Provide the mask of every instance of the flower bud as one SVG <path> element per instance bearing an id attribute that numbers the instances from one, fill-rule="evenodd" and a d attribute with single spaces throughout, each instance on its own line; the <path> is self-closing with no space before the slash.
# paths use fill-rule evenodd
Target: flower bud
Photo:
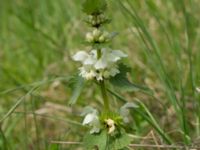
<path id="1" fill-rule="evenodd" d="M 88 18 L 89 21 L 92 21 L 93 20 L 93 16 L 91 15 L 89 15 Z"/>
<path id="2" fill-rule="evenodd" d="M 100 30 L 96 29 L 94 30 L 93 31 L 93 35 L 95 39 L 100 38 L 98 37 L 102 34 Z"/>
<path id="3" fill-rule="evenodd" d="M 105 16 L 102 14 L 98 16 L 100 17 L 97 18 L 99 18 L 101 23 L 105 21 Z"/>
<path id="4" fill-rule="evenodd" d="M 93 26 L 96 25 L 96 21 L 95 20 L 91 20 L 93 21 L 91 22 Z"/>
<path id="5" fill-rule="evenodd" d="M 102 36 L 104 37 L 104 42 L 108 42 L 110 40 L 109 35 L 109 33 L 108 32 L 104 32 Z"/>
<path id="6" fill-rule="evenodd" d="M 89 15 L 87 19 L 88 23 L 92 24 L 93 18 L 93 16 L 91 14 L 90 17 Z"/>
<path id="7" fill-rule="evenodd" d="M 106 72 L 105 70 L 103 74 L 104 78 L 109 78 L 110 76 L 110 74 L 108 70 L 106 70 Z"/>
<path id="8" fill-rule="evenodd" d="M 99 38 L 99 42 L 104 42 L 105 40 L 104 36 L 102 34 Z"/>
<path id="9" fill-rule="evenodd" d="M 100 24 L 101 23 L 101 19 L 98 17 L 97 16 L 96 23 L 96 24 Z"/>
<path id="10" fill-rule="evenodd" d="M 86 36 L 86 41 L 91 42 L 93 42 L 94 38 L 92 34 L 91 33 L 87 33 Z"/>

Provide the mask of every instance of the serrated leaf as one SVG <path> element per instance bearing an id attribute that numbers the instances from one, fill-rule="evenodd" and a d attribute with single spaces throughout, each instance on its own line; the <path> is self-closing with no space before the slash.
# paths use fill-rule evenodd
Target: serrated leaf
<path id="1" fill-rule="evenodd" d="M 85 1 L 82 6 L 83 6 L 83 12 L 87 13 L 88 14 L 98 13 L 104 11 L 107 7 L 106 1 L 104 0 L 85 0 Z"/>
<path id="2" fill-rule="evenodd" d="M 112 150 L 118 150 L 122 149 L 126 147 L 131 143 L 131 139 L 125 131 L 121 131 L 119 135 L 112 137 L 109 142 L 109 149 Z"/>
<path id="3" fill-rule="evenodd" d="M 81 76 L 77 75 L 75 76 L 70 80 L 70 84 L 72 89 L 72 95 L 69 101 L 69 104 L 72 105 L 76 103 L 83 89 L 84 85 L 84 80 Z"/>
<path id="4" fill-rule="evenodd" d="M 123 64 L 119 64 L 119 67 L 120 73 L 115 76 L 111 78 L 110 77 L 110 81 L 109 79 L 110 83 L 119 88 L 121 89 L 119 90 L 131 92 L 134 91 L 141 91 L 151 93 L 153 92 L 147 87 L 138 85 L 130 82 L 127 77 L 127 73 L 130 72 L 131 69 L 125 65 Z"/>
<path id="5" fill-rule="evenodd" d="M 92 150 L 96 147 L 98 147 L 98 150 L 105 150 L 107 145 L 106 146 L 107 142 L 107 134 L 106 130 L 101 131 L 100 133 L 96 134 L 87 134 L 84 138 L 83 142 L 84 144 L 85 150 Z"/>

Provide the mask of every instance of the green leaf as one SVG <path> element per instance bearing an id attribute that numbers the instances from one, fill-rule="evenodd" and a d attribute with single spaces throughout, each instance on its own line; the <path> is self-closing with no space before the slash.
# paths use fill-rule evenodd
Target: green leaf
<path id="1" fill-rule="evenodd" d="M 92 14 L 99 13 L 106 10 L 107 6 L 107 4 L 105 0 L 85 0 L 85 1 L 82 6 L 83 8 L 83 12 L 87 13 L 88 14 Z"/>
<path id="2" fill-rule="evenodd" d="M 126 147 L 131 143 L 131 139 L 125 131 L 121 131 L 118 135 L 114 136 L 109 139 L 109 150 L 118 150 L 122 149 Z"/>
<path id="3" fill-rule="evenodd" d="M 113 136 L 108 135 L 106 130 L 104 130 L 97 134 L 88 134 L 84 137 L 84 141 L 83 142 L 86 150 L 94 150 L 94 148 L 98 148 L 98 150 L 107 150 L 105 149 L 114 150 L 118 150 L 122 149 L 126 147 L 131 143 L 131 139 L 128 135 L 124 130 L 122 130 L 117 134 Z"/>
<path id="4" fill-rule="evenodd" d="M 107 131 L 105 130 L 101 131 L 100 133 L 96 134 L 89 134 L 88 132 L 87 136 L 86 134 L 83 141 L 85 149 L 88 150 L 92 150 L 96 147 L 98 147 L 98 150 L 105 150 L 107 145 Z"/>
<path id="5" fill-rule="evenodd" d="M 72 78 L 70 81 L 70 86 L 72 89 L 72 95 L 69 101 L 69 104 L 72 105 L 76 103 L 83 89 L 84 85 L 84 83 L 85 83 L 83 78 L 81 76 L 77 75 L 73 77 Z"/>
<path id="6" fill-rule="evenodd" d="M 109 80 L 111 84 L 119 88 L 121 89 L 119 90 L 131 92 L 134 91 L 142 91 L 148 93 L 152 93 L 152 91 L 147 87 L 138 85 L 130 82 L 127 77 L 127 73 L 131 71 L 131 69 L 125 65 L 123 64 L 119 64 L 119 67 L 120 73 L 113 77 Z"/>

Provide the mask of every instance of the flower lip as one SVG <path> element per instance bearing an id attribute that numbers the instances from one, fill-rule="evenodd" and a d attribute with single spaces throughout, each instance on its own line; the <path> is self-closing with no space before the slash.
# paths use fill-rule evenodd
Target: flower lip
<path id="1" fill-rule="evenodd" d="M 119 61 L 122 57 L 126 57 L 128 56 L 121 51 L 119 50 L 112 50 L 104 48 L 100 51 L 102 52 L 102 57 L 99 59 L 98 60 L 95 65 L 95 68 L 98 69 L 104 69 L 115 62 Z"/>
<path id="2" fill-rule="evenodd" d="M 77 52 L 72 58 L 74 59 L 72 60 L 84 62 L 89 56 L 88 53 L 87 53 L 84 51 L 81 51 Z"/>
<path id="3" fill-rule="evenodd" d="M 113 50 L 111 53 L 112 56 L 114 61 L 115 62 L 119 60 L 123 57 L 127 57 L 127 54 L 126 54 L 119 50 Z"/>
<path id="4" fill-rule="evenodd" d="M 84 119 L 82 124 L 84 125 L 92 123 L 96 118 L 97 120 L 97 118 L 96 114 L 92 113 L 88 114 L 87 114 Z"/>
<path id="5" fill-rule="evenodd" d="M 93 108 L 88 106 L 87 108 L 86 106 L 82 114 L 80 115 L 84 116 L 85 116 L 85 117 L 82 124 L 84 125 L 88 125 L 92 127 L 92 129 L 90 131 L 91 134 L 96 133 L 98 133 L 100 130 L 100 123 L 98 115 L 98 111 L 97 110 Z"/>
<path id="6" fill-rule="evenodd" d="M 108 129 L 108 134 L 110 134 L 114 132 L 115 128 L 115 124 L 114 120 L 113 120 L 109 118 L 110 119 L 106 119 L 105 122 Z"/>

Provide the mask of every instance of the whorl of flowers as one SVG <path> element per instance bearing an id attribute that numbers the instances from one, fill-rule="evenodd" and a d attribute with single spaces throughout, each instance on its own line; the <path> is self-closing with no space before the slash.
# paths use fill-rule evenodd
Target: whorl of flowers
<path id="1" fill-rule="evenodd" d="M 104 14 L 101 13 L 97 14 L 89 15 L 87 21 L 93 29 L 92 31 L 87 33 L 86 36 L 86 42 L 90 43 L 93 48 L 90 52 L 84 51 L 80 51 L 75 54 L 72 58 L 73 58 L 73 60 L 81 62 L 82 66 L 79 68 L 80 72 L 80 75 L 87 80 L 96 79 L 97 81 L 101 81 L 108 78 L 113 77 L 120 72 L 118 68 L 118 61 L 127 56 L 126 54 L 119 50 L 113 50 L 109 48 L 101 47 L 99 46 L 100 48 L 95 47 L 95 45 L 99 45 L 104 44 L 110 41 L 113 37 L 113 35 L 108 33 L 108 32 L 103 30 L 101 27 L 106 21 L 107 20 Z"/>
<path id="2" fill-rule="evenodd" d="M 87 80 L 96 78 L 97 81 L 101 80 L 106 79 L 110 77 L 114 77 L 115 75 L 119 73 L 117 62 L 123 57 L 124 57 L 128 56 L 119 50 L 114 50 L 103 48 L 101 50 L 100 48 L 101 56 L 102 57 L 98 58 L 97 53 L 98 50 L 95 49 L 88 53 L 84 51 L 80 51 L 76 53 L 73 57 L 74 60 L 79 61 L 82 63 L 82 67 L 79 68 L 80 72 L 80 75 Z"/>

